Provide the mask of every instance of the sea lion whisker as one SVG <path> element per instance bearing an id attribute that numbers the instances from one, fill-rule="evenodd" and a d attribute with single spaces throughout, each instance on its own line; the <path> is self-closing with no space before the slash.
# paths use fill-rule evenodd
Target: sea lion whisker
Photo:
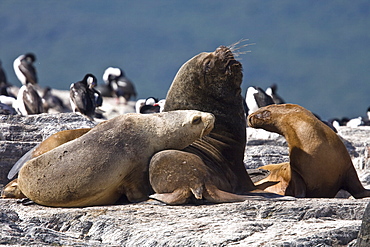
<path id="1" fill-rule="evenodd" d="M 249 43 L 236 47 L 236 46 L 242 42 L 249 40 L 247 39 L 243 39 L 229 46 L 228 47 L 233 54 L 234 52 L 243 48 L 251 45 L 255 45 L 257 43 Z"/>
<path id="2" fill-rule="evenodd" d="M 249 51 L 239 51 L 234 53 L 235 58 L 236 57 L 240 57 L 238 56 L 243 55 L 251 52 L 251 50 L 247 50 Z"/>
<path id="3" fill-rule="evenodd" d="M 240 40 L 226 47 L 228 47 L 232 52 L 234 50 L 236 46 L 243 42 L 250 40 L 248 39 L 240 39 Z"/>

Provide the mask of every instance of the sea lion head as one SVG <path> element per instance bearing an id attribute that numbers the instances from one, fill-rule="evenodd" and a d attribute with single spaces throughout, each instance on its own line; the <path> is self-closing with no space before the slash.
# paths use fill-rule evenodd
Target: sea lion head
<path id="1" fill-rule="evenodd" d="M 249 115 L 248 114 L 247 122 L 249 127 L 266 129 L 265 130 L 278 133 L 283 135 L 283 131 L 289 128 L 303 122 L 311 124 L 311 125 L 319 123 L 318 119 L 308 110 L 301 106 L 294 104 L 274 104 L 259 109 L 255 112 Z"/>
<path id="2" fill-rule="evenodd" d="M 225 46 L 221 46 L 212 52 L 203 52 L 195 56 L 186 62 L 178 71 L 166 97 L 166 103 L 164 107 L 164 111 L 192 109 L 210 112 L 220 105 L 231 104 L 235 103 L 241 97 L 242 69 L 241 63 L 236 60 L 231 49 Z M 205 106 L 211 109 L 204 109 Z"/>
<path id="3" fill-rule="evenodd" d="M 153 139 L 155 145 L 160 144 L 162 149 L 182 149 L 184 148 L 197 139 L 209 134 L 214 126 L 215 118 L 213 114 L 194 110 L 178 110 L 174 111 L 151 114 L 137 114 L 141 118 L 148 118 L 147 124 L 145 124 L 146 128 L 155 132 L 157 137 Z"/>
<path id="4" fill-rule="evenodd" d="M 258 128 L 263 128 L 266 126 L 270 125 L 271 119 L 271 111 L 272 110 L 266 109 L 264 109 L 268 107 L 263 107 L 253 113 L 248 115 L 247 122 L 249 127 Z"/>

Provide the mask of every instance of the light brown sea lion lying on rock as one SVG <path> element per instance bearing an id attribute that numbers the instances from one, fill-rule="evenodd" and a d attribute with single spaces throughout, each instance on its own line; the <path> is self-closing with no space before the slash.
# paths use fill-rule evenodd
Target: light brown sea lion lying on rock
<path id="1" fill-rule="evenodd" d="M 146 200 L 151 192 L 148 175 L 148 167 L 149 161 L 153 154 L 164 149 L 182 149 L 198 138 L 208 134 L 213 127 L 214 119 L 213 114 L 196 111 L 176 111 L 171 112 L 152 114 L 125 114 L 101 123 L 80 137 L 57 147 L 27 162 L 20 170 L 18 180 L 20 190 L 30 199 L 37 203 L 48 206 L 67 207 L 76 207 L 113 204 L 124 194 L 130 202 Z"/>

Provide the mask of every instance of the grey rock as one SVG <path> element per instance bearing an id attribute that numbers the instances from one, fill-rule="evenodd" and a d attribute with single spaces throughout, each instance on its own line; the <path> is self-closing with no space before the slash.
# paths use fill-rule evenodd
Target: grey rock
<path id="1" fill-rule="evenodd" d="M 365 247 L 370 246 L 370 203 L 369 203 L 366 208 L 363 216 L 360 233 L 359 234 L 357 242 L 357 246 L 361 247 Z"/>
<path id="2" fill-rule="evenodd" d="M 265 200 L 253 200 L 240 203 L 172 206 L 167 206 L 151 201 L 141 203 L 80 208 L 52 208 L 34 204 L 26 206 L 11 199 L 0 199 L 0 245 L 17 246 L 355 246 L 361 226 L 363 216 L 370 199 L 356 200 L 352 198 L 346 199 L 334 198 L 336 199 L 298 199 L 293 201 Z M 71 112 L 62 114 L 44 114 L 26 117 L 12 116 L 0 116 L 0 173 L 1 183 L 7 183 L 6 174 L 21 155 L 50 135 L 60 130 L 85 127 L 91 127 L 97 124 Z M 244 161 L 247 169 L 254 169 L 266 164 L 289 161 L 286 141 L 283 137 L 273 133 L 247 128 L 247 143 Z M 350 153 L 361 180 L 369 188 L 369 159 L 370 127 L 361 127 L 353 129 L 343 127 L 338 132 Z"/>
<path id="3" fill-rule="evenodd" d="M 149 202 L 123 205 L 79 208 L 50 208 L 37 205 L 25 206 L 9 199 L 4 199 L 0 201 L 1 215 L 1 230 L 0 244 L 36 245 L 121 246 L 291 246 L 308 246 L 319 245 L 323 246 L 346 245 L 357 238 L 363 212 L 369 200 L 333 199 L 299 199 L 295 201 L 273 201 L 269 200 L 249 201 L 238 203 L 203 205 L 167 206 L 154 204 Z"/>

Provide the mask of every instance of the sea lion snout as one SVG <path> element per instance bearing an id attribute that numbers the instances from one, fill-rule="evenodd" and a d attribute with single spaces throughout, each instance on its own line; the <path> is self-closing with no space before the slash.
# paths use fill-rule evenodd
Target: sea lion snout
<path id="1" fill-rule="evenodd" d="M 257 127 L 265 121 L 271 119 L 271 112 L 268 110 L 264 110 L 262 111 L 258 111 L 249 115 L 248 118 L 248 126 L 251 127 Z"/>
<path id="2" fill-rule="evenodd" d="M 206 135 L 207 135 L 211 132 L 214 127 L 215 117 L 212 113 L 207 113 L 202 116 L 202 121 L 203 121 L 205 126 L 201 134 L 200 138 L 201 138 Z"/>
<path id="3" fill-rule="evenodd" d="M 233 73 L 231 68 L 235 66 L 237 67 L 241 67 L 241 63 L 234 58 L 234 55 L 232 51 L 228 47 L 224 46 L 221 46 L 216 49 L 215 54 L 220 61 L 221 61 L 223 65 L 222 68 L 224 72 L 230 75 Z"/>

